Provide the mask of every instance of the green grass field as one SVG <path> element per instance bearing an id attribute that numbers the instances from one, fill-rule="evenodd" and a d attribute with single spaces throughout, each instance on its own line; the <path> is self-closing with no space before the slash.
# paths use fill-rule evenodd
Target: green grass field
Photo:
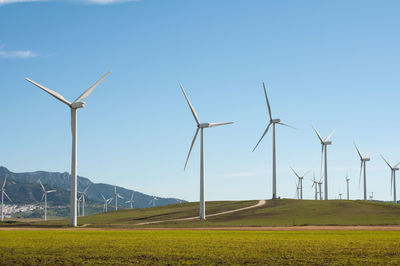
<path id="1" fill-rule="evenodd" d="M 279 200 L 269 200 L 266 205 L 257 208 L 220 216 L 208 217 L 206 221 L 197 220 L 166 222 L 156 224 L 138 225 L 140 223 L 188 217 L 198 216 L 199 203 L 188 203 L 151 208 L 103 213 L 79 218 L 77 223 L 91 227 L 135 228 L 142 227 L 177 227 L 181 228 L 202 227 L 229 227 L 251 226 L 255 227 L 266 226 L 293 226 L 316 225 L 400 225 L 400 204 L 371 202 L 367 201 L 345 201 L 333 200 L 329 201 L 295 200 L 283 199 Z M 232 201 L 228 202 L 206 202 L 206 213 L 211 214 L 251 206 L 259 201 Z M 58 227 L 67 226 L 68 220 L 58 220 L 46 222 L 3 224 L 9 226 L 51 226 Z"/>
<path id="2" fill-rule="evenodd" d="M 0 231 L 0 264 L 37 265 L 104 264 L 108 265 L 147 264 L 255 264 L 281 265 L 300 264 L 325 265 L 329 264 L 388 265 L 400 265 L 400 231 L 300 231 L 278 232 L 256 231 L 183 231 L 179 230 L 165 231 L 87 231 L 38 230 L 36 231 Z"/>

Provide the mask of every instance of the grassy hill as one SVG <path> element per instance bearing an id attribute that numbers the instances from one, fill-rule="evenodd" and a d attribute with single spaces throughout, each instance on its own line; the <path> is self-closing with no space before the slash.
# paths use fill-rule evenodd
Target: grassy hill
<path id="1" fill-rule="evenodd" d="M 316 225 L 400 225 L 400 204 L 363 201 L 344 201 L 334 200 L 328 201 L 298 200 L 283 199 L 279 200 L 269 200 L 264 206 L 239 212 L 212 217 L 208 217 L 206 221 L 193 220 L 187 221 L 174 221 L 144 225 L 137 225 L 140 223 L 158 221 L 197 216 L 199 207 L 198 203 L 185 203 L 145 209 L 124 210 L 93 215 L 79 218 L 78 223 L 90 227 L 136 228 L 145 227 L 179 227 L 183 228 L 198 227 L 207 227 L 252 226 L 256 227 L 265 226 L 293 226 Z M 222 202 L 206 202 L 206 214 L 211 214 L 245 207 L 253 205 L 258 201 L 226 201 Z M 36 225 L 61 226 L 68 225 L 66 220 L 44 222 L 34 224 Z"/>

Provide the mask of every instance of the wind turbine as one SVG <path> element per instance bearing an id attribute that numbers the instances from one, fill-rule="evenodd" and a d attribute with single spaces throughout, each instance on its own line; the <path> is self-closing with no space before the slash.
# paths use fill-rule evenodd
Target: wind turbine
<path id="1" fill-rule="evenodd" d="M 315 200 L 318 200 L 318 182 L 315 178 L 315 172 L 313 172 L 313 179 L 309 179 L 313 182 L 312 187 L 314 187 L 315 191 Z"/>
<path id="2" fill-rule="evenodd" d="M 322 146 L 321 153 L 321 169 L 320 176 L 322 176 L 322 171 L 323 163 L 324 161 L 324 199 L 327 200 L 328 200 L 328 180 L 327 161 L 327 147 L 328 145 L 332 145 L 332 141 L 329 141 L 329 140 L 332 136 L 334 133 L 336 129 L 334 129 L 330 135 L 324 140 L 323 140 L 321 136 L 315 127 L 313 125 L 313 128 L 317 136 L 320 141 Z"/>
<path id="3" fill-rule="evenodd" d="M 400 162 L 393 166 L 391 166 L 385 158 L 381 155 L 382 159 L 384 160 L 391 170 L 391 194 L 393 190 L 393 202 L 395 203 L 397 202 L 396 193 L 396 171 L 400 170 L 399 169 Z"/>
<path id="4" fill-rule="evenodd" d="M 133 207 L 134 199 L 133 201 L 134 193 L 133 191 L 130 199 L 131 200 L 129 200 L 124 203 L 130 203 L 130 208 L 133 209 Z"/>
<path id="5" fill-rule="evenodd" d="M 184 168 L 185 170 L 193 148 L 195 141 L 200 130 L 200 134 L 201 132 L 200 141 L 201 141 L 200 146 L 200 216 L 201 221 L 206 219 L 205 212 L 205 200 L 204 181 L 205 183 L 204 170 L 204 129 L 209 128 L 230 124 L 233 124 L 233 122 L 213 123 L 200 123 L 197 114 L 188 97 L 182 85 L 180 85 L 182 91 L 192 113 L 197 125 L 197 128 L 193 139 L 191 145 L 186 161 Z"/>
<path id="6" fill-rule="evenodd" d="M 264 93 L 265 95 L 270 120 L 268 125 L 266 129 L 260 139 L 256 145 L 253 150 L 253 152 L 255 151 L 259 144 L 267 133 L 271 125 L 273 130 L 272 137 L 273 162 L 272 175 L 272 199 L 276 199 L 277 197 L 276 175 L 276 124 L 282 125 L 285 126 L 292 128 L 294 128 L 286 124 L 282 123 L 280 119 L 273 119 L 272 116 L 271 109 L 268 98 L 266 90 L 265 83 L 263 82 Z"/>
<path id="7" fill-rule="evenodd" d="M 323 182 L 322 181 L 322 176 L 321 178 L 318 182 L 319 194 L 319 199 L 322 200 L 322 186 Z"/>
<path id="8" fill-rule="evenodd" d="M 90 95 L 94 88 L 98 86 L 110 73 L 109 72 L 88 89 L 84 92 L 72 103 L 66 100 L 62 95 L 43 86 L 35 82 L 28 78 L 26 80 L 48 93 L 65 104 L 70 108 L 71 112 L 71 120 L 72 142 L 72 159 L 71 168 L 70 191 L 70 226 L 77 227 L 77 109 L 85 107 L 86 104 L 83 100 Z"/>
<path id="9" fill-rule="evenodd" d="M 155 201 L 156 201 L 159 199 L 153 195 L 152 196 L 152 197 L 149 203 L 149 205 L 152 205 L 152 207 L 155 207 Z"/>
<path id="10" fill-rule="evenodd" d="M 305 172 L 303 175 L 299 175 L 294 169 L 290 167 L 291 169 L 298 179 L 299 186 L 300 192 L 300 198 L 302 201 L 303 197 L 303 180 L 305 176 L 306 175 L 307 175 L 309 171 Z"/>
<path id="11" fill-rule="evenodd" d="M 1 221 L 4 221 L 4 197 L 5 195 L 7 199 L 12 203 L 12 201 L 9 197 L 5 191 L 5 187 L 7 179 L 7 175 L 6 173 L 5 177 L 1 190 Z"/>
<path id="12" fill-rule="evenodd" d="M 361 162 L 360 170 L 359 183 L 360 184 L 362 172 L 364 169 L 364 200 L 367 200 L 367 193 L 366 176 L 366 162 L 369 161 L 370 161 L 370 157 L 372 153 L 372 152 L 368 154 L 364 157 L 362 155 L 356 144 L 354 143 L 356 149 L 360 158 Z"/>
<path id="13" fill-rule="evenodd" d="M 349 200 L 349 183 L 350 179 L 347 174 L 345 180 L 347 184 L 347 200 Z"/>
<path id="14" fill-rule="evenodd" d="M 81 194 L 80 199 L 79 197 L 79 201 L 82 201 L 82 216 L 85 216 L 85 199 L 86 193 L 89 188 L 91 184 L 89 184 L 86 188 Z"/>
<path id="15" fill-rule="evenodd" d="M 108 211 L 108 207 L 107 209 L 109 203 L 114 199 L 112 198 L 106 199 L 102 193 L 101 195 L 104 201 L 103 210 L 103 212 L 107 212 Z"/>
<path id="16" fill-rule="evenodd" d="M 295 196 L 298 200 L 299 198 L 299 183 L 295 181 L 296 188 L 296 192 Z"/>
<path id="17" fill-rule="evenodd" d="M 39 182 L 41 186 L 43 193 L 42 199 L 40 200 L 43 200 L 43 197 L 45 202 L 44 209 L 44 218 L 46 222 L 47 220 L 47 194 L 55 192 L 57 190 L 52 190 L 46 191 L 41 181 L 39 179 Z"/>
<path id="18" fill-rule="evenodd" d="M 118 209 L 117 204 L 118 206 L 118 198 L 124 199 L 121 195 L 117 193 L 117 190 L 115 185 L 114 190 L 114 194 L 115 204 L 115 208 L 116 212 Z"/>
<path id="19" fill-rule="evenodd" d="M 342 193 L 339 193 L 339 200 L 342 200 Z"/>

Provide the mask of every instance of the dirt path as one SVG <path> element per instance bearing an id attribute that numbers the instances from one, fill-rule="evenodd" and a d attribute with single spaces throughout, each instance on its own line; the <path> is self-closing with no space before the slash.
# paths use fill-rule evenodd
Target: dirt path
<path id="1" fill-rule="evenodd" d="M 250 209 L 256 208 L 262 206 L 266 204 L 266 200 L 260 200 L 257 204 L 250 206 L 238 209 L 231 210 L 213 214 L 207 215 L 205 216 L 207 217 L 211 217 L 238 212 Z M 195 217 L 182 218 L 176 219 L 166 220 L 147 222 L 135 224 L 136 225 L 143 225 L 156 224 L 166 222 L 183 221 L 194 220 L 199 219 L 199 216 L 195 216 Z"/>

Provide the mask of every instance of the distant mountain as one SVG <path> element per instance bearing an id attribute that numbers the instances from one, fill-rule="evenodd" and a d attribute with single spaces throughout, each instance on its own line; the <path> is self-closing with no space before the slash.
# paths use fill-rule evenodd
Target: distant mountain
<path id="1" fill-rule="evenodd" d="M 7 183 L 5 188 L 7 193 L 13 202 L 20 205 L 36 203 L 40 202 L 42 198 L 42 191 L 38 180 L 40 179 L 47 190 L 55 189 L 57 191 L 48 195 L 48 202 L 52 205 L 69 205 L 70 185 L 70 177 L 68 173 L 48 172 L 42 171 L 22 173 L 13 173 L 4 167 L 0 167 L 0 185 L 3 184 L 5 176 L 7 175 Z M 88 186 L 86 201 L 89 204 L 103 204 L 102 194 L 107 198 L 114 197 L 114 185 L 91 182 L 88 178 L 78 176 L 78 191 L 82 191 Z M 118 204 L 119 208 L 127 208 L 131 205 L 124 203 L 131 198 L 132 192 L 134 192 L 134 208 L 142 208 L 151 207 L 150 203 L 152 196 L 117 186 L 117 192 L 125 199 L 119 199 Z M 157 197 L 156 206 L 180 203 L 186 201 L 173 198 L 163 198 Z M 114 206 L 114 201 L 112 201 L 110 206 Z"/>

